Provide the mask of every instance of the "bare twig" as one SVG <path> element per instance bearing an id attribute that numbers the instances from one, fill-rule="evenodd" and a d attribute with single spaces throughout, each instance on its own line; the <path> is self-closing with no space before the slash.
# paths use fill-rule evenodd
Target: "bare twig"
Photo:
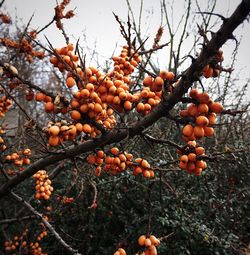
<path id="1" fill-rule="evenodd" d="M 73 249 L 70 245 L 65 242 L 55 229 L 39 212 L 26 201 L 14 192 L 11 192 L 11 196 L 17 201 L 21 203 L 34 215 L 40 220 L 41 220 L 46 227 L 57 240 L 66 250 L 75 255 L 81 255 L 77 250 Z"/>

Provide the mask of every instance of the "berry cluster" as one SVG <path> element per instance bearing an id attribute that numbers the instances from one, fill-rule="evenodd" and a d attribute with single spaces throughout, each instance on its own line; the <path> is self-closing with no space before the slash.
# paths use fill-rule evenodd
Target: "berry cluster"
<path id="1" fill-rule="evenodd" d="M 220 74 L 221 70 L 221 63 L 222 63 L 224 59 L 223 55 L 223 51 L 221 50 L 219 50 L 215 55 L 214 57 L 210 59 L 210 61 L 203 69 L 202 73 L 205 78 L 216 77 Z"/>
<path id="2" fill-rule="evenodd" d="M 54 123 L 50 122 L 49 124 L 48 122 L 47 132 L 49 139 L 48 141 L 50 146 L 56 146 L 63 141 L 74 140 L 77 136 L 81 134 L 86 136 L 90 135 L 92 136 L 96 136 L 96 135 L 99 131 L 95 129 L 95 128 L 88 124 L 74 123 L 76 124 L 69 124 L 66 122 L 60 122 Z"/>
<path id="3" fill-rule="evenodd" d="M 201 147 L 196 147 L 195 139 L 200 139 L 205 136 L 210 137 L 214 135 L 214 131 L 213 126 L 216 122 L 217 114 L 222 112 L 223 106 L 218 102 L 212 101 L 207 93 L 202 93 L 196 89 L 192 89 L 189 94 L 189 95 L 195 102 L 188 105 L 187 109 L 180 111 L 180 116 L 184 118 L 192 118 L 193 122 L 184 126 L 182 130 L 183 139 L 188 143 L 184 150 L 178 153 L 181 155 L 180 162 L 180 168 L 185 169 L 189 173 L 195 173 L 196 175 L 200 175 L 201 171 L 206 168 L 206 164 L 204 161 L 195 159 L 198 154 L 199 156 L 204 155 L 204 149 Z"/>
<path id="4" fill-rule="evenodd" d="M 145 235 L 141 235 L 138 239 L 138 244 L 141 246 L 145 247 L 145 250 L 141 253 L 137 254 L 144 255 L 157 255 L 157 248 L 155 247 L 159 246 L 160 242 L 160 240 L 153 235 L 151 235 L 148 237 Z"/>
<path id="5" fill-rule="evenodd" d="M 203 170 L 207 168 L 207 165 L 205 161 L 200 158 L 199 160 L 199 157 L 205 156 L 205 150 L 203 147 L 199 146 L 197 146 L 196 141 L 188 141 L 187 144 L 188 145 L 184 147 L 182 151 L 177 151 L 180 156 L 180 160 L 179 167 L 187 171 L 187 173 L 191 174 L 200 175 Z"/>
<path id="6" fill-rule="evenodd" d="M 214 130 L 212 126 L 216 123 L 216 114 L 221 112 L 223 110 L 223 106 L 218 102 L 213 102 L 207 93 L 202 93 L 196 89 L 192 89 L 189 94 L 191 98 L 195 100 L 196 103 L 192 103 L 188 105 L 187 109 L 180 111 L 180 116 L 185 118 L 186 117 L 194 117 L 194 124 L 188 124 L 184 126 L 182 131 L 184 140 L 188 141 L 191 140 L 200 139 L 205 136 L 209 137 L 214 135 Z"/>
<path id="7" fill-rule="evenodd" d="M 38 235 L 36 238 L 38 240 L 35 242 L 28 243 L 27 240 L 26 242 L 29 230 L 27 229 L 26 228 L 20 236 L 17 236 L 19 235 L 14 236 L 12 240 L 5 241 L 4 244 L 6 254 L 10 254 L 14 255 L 20 253 L 20 252 L 23 254 L 42 255 L 47 255 L 47 253 L 43 253 L 39 243 L 46 235 L 47 237 L 47 232 L 45 228 L 43 223 L 40 223 L 43 229 L 42 230 Z"/>
<path id="8" fill-rule="evenodd" d="M 134 175 L 138 175 L 141 174 L 146 178 L 153 178 L 154 176 L 154 172 L 151 168 L 150 165 L 147 160 L 141 158 L 137 158 L 133 161 L 132 162 L 133 156 L 132 154 L 120 151 L 117 147 L 112 147 L 108 153 L 107 155 L 101 150 L 97 151 L 96 154 L 90 154 L 87 159 L 88 163 L 96 166 L 95 173 L 96 176 L 100 176 L 102 170 L 107 173 L 113 174 L 114 175 L 119 173 L 129 168 L 132 170 Z"/>
<path id="9" fill-rule="evenodd" d="M 0 97 L 0 117 L 4 117 L 6 112 L 9 110 L 12 105 L 12 100 L 7 98 L 5 95 L 4 95 Z"/>
<path id="10" fill-rule="evenodd" d="M 29 158 L 31 155 L 31 150 L 28 148 L 27 148 L 22 151 L 15 152 L 11 154 L 6 155 L 5 159 L 7 160 L 5 161 L 9 161 L 12 162 L 17 166 L 21 167 L 23 164 L 28 165 L 30 164 L 30 160 Z"/>
<path id="11" fill-rule="evenodd" d="M 4 139 L 1 135 L 2 135 L 6 132 L 5 131 L 0 125 L 0 149 L 2 151 L 6 150 L 7 146 L 6 147 Z"/>
<path id="12" fill-rule="evenodd" d="M 28 233 L 28 229 L 25 229 L 21 235 L 19 236 L 17 235 L 12 238 L 12 240 L 5 241 L 4 244 L 5 250 L 8 254 L 16 251 L 21 246 L 22 249 L 25 249 L 27 246 L 27 242 L 25 240 Z"/>
<path id="13" fill-rule="evenodd" d="M 52 194 L 53 188 L 51 185 L 51 180 L 50 180 L 48 175 L 46 171 L 44 170 L 40 170 L 35 174 L 33 176 L 35 180 L 36 185 L 35 187 L 36 191 L 35 198 L 39 200 L 46 199 L 44 200 L 48 200 Z"/>

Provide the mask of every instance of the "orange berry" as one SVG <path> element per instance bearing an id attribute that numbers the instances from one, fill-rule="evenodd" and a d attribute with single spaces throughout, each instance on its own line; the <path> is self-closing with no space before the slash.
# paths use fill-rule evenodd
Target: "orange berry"
<path id="1" fill-rule="evenodd" d="M 196 164 L 196 168 L 200 168 L 205 169 L 206 167 L 206 165 L 204 161 L 202 160 L 197 160 L 195 166 Z"/>
<path id="2" fill-rule="evenodd" d="M 138 243 L 140 246 L 144 246 L 145 244 L 146 236 L 145 235 L 141 235 L 138 239 Z"/>
<path id="3" fill-rule="evenodd" d="M 208 105 L 203 103 L 202 103 L 198 105 L 198 112 L 202 114 L 204 113 L 208 113 L 209 109 Z"/>
<path id="4" fill-rule="evenodd" d="M 124 104 L 124 109 L 128 111 L 132 109 L 132 103 L 129 101 L 125 101 Z"/>
<path id="5" fill-rule="evenodd" d="M 148 247 L 152 245 L 152 243 L 150 239 L 151 238 L 146 238 L 146 239 L 144 243 L 145 246 Z"/>
<path id="6" fill-rule="evenodd" d="M 196 124 L 202 126 L 207 126 L 209 124 L 209 120 L 204 116 L 201 115 L 197 117 L 196 120 Z"/>
<path id="7" fill-rule="evenodd" d="M 126 255 L 126 251 L 122 248 L 119 248 L 118 250 L 120 254 L 121 255 Z"/>
<path id="8" fill-rule="evenodd" d="M 202 147 L 196 147 L 195 149 L 195 153 L 198 155 L 204 155 L 205 151 L 206 150 Z"/>
<path id="9" fill-rule="evenodd" d="M 189 91 L 189 96 L 194 99 L 197 99 L 199 94 L 199 90 L 197 89 L 191 89 L 190 93 Z"/>
<path id="10" fill-rule="evenodd" d="M 74 109 L 71 113 L 71 118 L 75 120 L 77 120 L 81 119 L 81 113 L 79 111 L 75 110 Z"/>
<path id="11" fill-rule="evenodd" d="M 96 160 L 96 157 L 95 156 L 90 154 L 89 156 L 88 154 L 87 161 L 88 163 L 92 165 L 95 164 Z"/>
<path id="12" fill-rule="evenodd" d="M 78 132 L 82 132 L 83 128 L 83 125 L 80 123 L 76 123 L 75 126 Z"/>
<path id="13" fill-rule="evenodd" d="M 208 104 L 208 103 L 210 99 L 208 93 L 204 92 L 206 93 L 200 93 L 198 96 L 198 101 L 199 99 L 200 103 L 204 104 L 202 103 L 207 104 Z"/>
<path id="14" fill-rule="evenodd" d="M 163 79 L 159 76 L 158 76 L 154 79 L 154 83 L 156 86 L 163 87 L 164 83 Z"/>
<path id="15" fill-rule="evenodd" d="M 101 113 L 102 112 L 102 108 L 101 104 L 97 103 L 94 105 L 94 111 L 97 113 Z"/>
<path id="16" fill-rule="evenodd" d="M 119 94 L 119 98 L 122 100 L 126 100 L 127 99 L 127 95 L 126 92 L 120 92 Z"/>
<path id="17" fill-rule="evenodd" d="M 196 141 L 189 141 L 187 142 L 190 147 L 196 147 Z"/>
<path id="18" fill-rule="evenodd" d="M 143 173 L 142 173 L 145 178 L 150 178 L 151 176 L 150 171 L 148 170 L 144 170 Z"/>
<path id="19" fill-rule="evenodd" d="M 136 108 L 138 112 L 140 112 L 144 111 L 144 104 L 140 102 L 140 103 L 137 104 Z"/>
<path id="20" fill-rule="evenodd" d="M 204 135 L 204 131 L 203 127 L 199 126 L 195 126 L 194 129 L 194 136 L 198 139 L 202 138 Z"/>
<path id="21" fill-rule="evenodd" d="M 213 102 L 209 107 L 212 112 L 217 113 L 221 113 L 223 111 L 223 107 L 221 103 L 217 102 Z"/>
<path id="22" fill-rule="evenodd" d="M 83 132 L 86 133 L 91 133 L 91 126 L 88 124 L 84 124 L 83 127 Z"/>
<path id="23" fill-rule="evenodd" d="M 98 152 L 97 150 L 97 156 L 100 158 L 104 158 L 105 153 L 104 152 L 103 150 L 99 150 Z"/>
<path id="24" fill-rule="evenodd" d="M 39 93 L 36 93 L 35 99 L 38 101 L 44 101 L 45 97 L 45 95 L 41 92 L 37 92 Z"/>
<path id="25" fill-rule="evenodd" d="M 150 164 L 147 162 L 148 161 L 143 159 L 141 162 L 141 166 L 144 168 L 150 168 Z"/>
<path id="26" fill-rule="evenodd" d="M 191 137 L 194 131 L 194 129 L 192 125 L 190 124 L 188 124 L 184 126 L 182 131 L 183 135 L 187 137 Z"/>
<path id="27" fill-rule="evenodd" d="M 50 146 L 53 146 L 54 147 L 58 145 L 59 143 L 59 137 L 57 136 L 51 136 L 49 137 L 49 141 L 48 141 Z"/>
<path id="28" fill-rule="evenodd" d="M 195 167 L 196 167 L 194 162 L 188 162 L 186 169 L 189 173 L 190 172 L 194 171 Z"/>
<path id="29" fill-rule="evenodd" d="M 90 95 L 90 93 L 88 89 L 82 89 L 80 92 L 81 97 L 84 98 L 88 98 Z"/>
<path id="30" fill-rule="evenodd" d="M 195 168 L 194 172 L 196 176 L 200 176 L 202 171 L 202 168 Z"/>
<path id="31" fill-rule="evenodd" d="M 167 72 L 166 75 L 166 79 L 170 81 L 174 79 L 175 76 L 173 72 Z"/>
<path id="32" fill-rule="evenodd" d="M 198 115 L 198 107 L 194 104 L 190 104 L 187 108 L 188 113 L 190 116 L 194 116 L 194 117 Z"/>
<path id="33" fill-rule="evenodd" d="M 46 102 L 45 105 L 45 111 L 48 112 L 53 112 L 54 110 L 54 104 L 51 102 Z"/>
<path id="34" fill-rule="evenodd" d="M 68 77 L 66 80 L 66 84 L 69 88 L 73 87 L 76 83 L 75 79 L 72 77 Z"/>
<path id="35" fill-rule="evenodd" d="M 126 162 L 127 158 L 126 157 L 122 152 L 120 155 L 119 153 L 119 158 L 122 162 Z"/>
<path id="36" fill-rule="evenodd" d="M 147 87 L 151 87 L 152 86 L 154 81 L 152 77 L 150 76 L 146 76 L 148 77 L 145 77 L 143 81 L 143 85 Z"/>
<path id="37" fill-rule="evenodd" d="M 59 134 L 60 130 L 60 128 L 58 126 L 54 125 L 49 128 L 49 133 L 53 136 L 57 136 Z"/>
<path id="38" fill-rule="evenodd" d="M 215 124 L 217 119 L 216 118 L 216 113 L 211 113 L 208 115 L 209 125 L 214 125 Z"/>
<path id="39" fill-rule="evenodd" d="M 188 156 L 188 160 L 191 161 L 196 161 L 196 154 L 194 153 L 189 153 Z"/>
<path id="40" fill-rule="evenodd" d="M 114 155 L 118 155 L 119 151 L 120 150 L 116 147 L 112 147 L 114 148 L 111 148 L 110 152 Z"/>
<path id="41" fill-rule="evenodd" d="M 74 136 L 76 134 L 77 130 L 75 125 L 70 125 L 69 128 L 68 133 L 69 135 L 73 135 Z"/>
<path id="42" fill-rule="evenodd" d="M 204 132 L 205 136 L 210 137 L 214 135 L 214 129 L 211 127 L 204 127 Z"/>
<path id="43" fill-rule="evenodd" d="M 151 241 L 152 245 L 157 246 L 160 244 L 160 240 L 153 235 L 149 235 L 151 236 L 149 237 Z"/>
<path id="44" fill-rule="evenodd" d="M 187 155 L 183 155 L 180 157 L 180 161 L 184 163 L 187 163 L 189 159 Z"/>
<path id="45" fill-rule="evenodd" d="M 85 88 L 90 92 L 94 91 L 94 85 L 92 83 L 88 83 L 88 85 L 87 83 Z"/>

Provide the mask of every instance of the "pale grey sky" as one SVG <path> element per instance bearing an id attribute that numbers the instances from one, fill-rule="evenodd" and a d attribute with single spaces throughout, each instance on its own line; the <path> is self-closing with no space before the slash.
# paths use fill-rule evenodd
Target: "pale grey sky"
<path id="1" fill-rule="evenodd" d="M 126 0 L 93 0 L 89 1 L 83 0 L 72 0 L 67 10 L 75 8 L 76 17 L 69 20 L 64 20 L 65 28 L 68 34 L 72 36 L 70 41 L 74 42 L 85 33 L 87 40 L 87 44 L 91 49 L 96 41 L 97 50 L 103 57 L 110 58 L 114 50 L 116 43 L 123 46 L 124 42 L 119 32 L 119 27 L 112 14 L 112 11 L 125 21 L 128 13 Z M 16 16 L 21 19 L 25 25 L 34 12 L 34 17 L 31 23 L 31 28 L 40 28 L 47 24 L 52 18 L 54 14 L 54 8 L 56 4 L 56 0 L 44 0 L 40 1 L 34 0 L 6 0 L 4 5 L 11 16 Z M 144 10 L 142 18 L 142 29 L 152 37 L 148 40 L 151 46 L 155 34 L 161 22 L 160 5 L 160 0 L 144 0 Z M 239 39 L 242 35 L 241 45 L 239 50 L 237 70 L 241 70 L 242 77 L 250 77 L 250 67 L 249 63 L 250 55 L 249 45 L 250 37 L 250 24 L 245 21 L 244 26 L 240 26 L 235 33 Z M 54 47 L 60 47 L 64 46 L 65 42 L 61 32 L 56 29 L 54 24 L 41 34 L 38 39 L 45 42 L 44 35 L 46 35 L 52 43 Z M 215 12 L 226 16 L 230 15 L 235 8 L 241 1 L 239 0 L 217 0 Z M 174 27 L 177 27 L 177 22 L 185 10 L 185 0 L 176 0 L 174 6 Z M 225 55 L 225 61 L 231 57 L 233 49 L 234 43 L 230 40 L 223 48 Z M 159 63 L 161 68 L 167 67 L 168 51 L 162 50 L 159 57 Z M 130 2 L 136 18 L 138 19 L 140 0 L 130 0 Z M 209 1 L 205 0 L 197 0 L 200 4 L 202 10 L 205 10 Z M 162 42 L 168 42 L 167 33 L 166 32 Z M 166 21 L 163 19 L 163 25 L 166 25 Z M 195 1 L 192 1 L 192 5 L 195 6 Z M 186 47 L 191 43 L 187 41 Z M 193 24 L 195 30 L 197 24 Z M 192 15 L 196 15 L 193 11 Z M 171 14 L 171 9 L 168 10 Z"/>

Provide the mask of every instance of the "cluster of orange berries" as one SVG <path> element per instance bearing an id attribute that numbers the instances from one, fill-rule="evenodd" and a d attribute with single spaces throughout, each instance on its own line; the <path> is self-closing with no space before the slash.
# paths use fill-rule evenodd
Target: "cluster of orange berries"
<path id="1" fill-rule="evenodd" d="M 56 200 L 60 201 L 62 204 L 69 204 L 73 202 L 74 202 L 75 199 L 72 197 L 63 196 L 57 195 Z"/>
<path id="2" fill-rule="evenodd" d="M 139 94 L 139 99 L 141 99 L 139 103 L 137 104 L 136 108 L 137 112 L 141 113 L 144 115 L 146 115 L 152 111 L 160 102 L 163 89 L 169 90 L 170 91 L 171 90 L 171 86 L 169 86 L 169 82 L 173 80 L 174 78 L 174 74 L 175 73 L 162 70 L 157 77 L 153 78 L 152 76 L 147 76 L 144 78 L 143 83 L 144 87 Z"/>
<path id="3" fill-rule="evenodd" d="M 37 242 L 31 242 L 29 245 L 26 240 L 28 233 L 29 229 L 25 229 L 23 233 L 19 236 L 15 236 L 14 235 L 13 240 L 6 241 L 4 242 L 5 252 L 8 254 L 13 254 L 11 255 L 19 254 L 20 250 L 22 253 L 23 254 L 42 255 L 47 255 L 47 254 L 42 252 L 42 248 L 40 246 L 39 241 L 44 237 L 47 235 L 47 231 L 43 229 L 41 233 L 39 234 L 37 238 Z"/>
<path id="4" fill-rule="evenodd" d="M 199 146 L 197 146 L 196 141 L 188 141 L 187 146 L 181 151 L 179 150 L 177 151 L 180 156 L 180 160 L 179 167 L 187 171 L 187 173 L 192 174 L 199 176 L 203 170 L 207 168 L 207 165 L 205 161 L 201 159 L 198 158 L 204 156 L 205 156 L 205 150 L 203 147 Z"/>
<path id="5" fill-rule="evenodd" d="M 51 180 L 50 180 L 48 175 L 46 171 L 44 170 L 40 170 L 35 174 L 33 176 L 35 180 L 36 185 L 35 187 L 36 191 L 35 198 L 39 200 L 44 199 L 44 200 L 48 200 L 52 194 L 53 188 L 51 185 Z"/>
<path id="6" fill-rule="evenodd" d="M 31 254 L 36 255 L 48 255 L 47 253 L 43 253 L 42 249 L 40 245 L 40 241 L 45 237 L 48 235 L 46 228 L 43 222 L 39 223 L 42 229 L 38 234 L 36 237 L 36 241 L 29 244 L 29 250 Z M 48 220 L 48 216 L 44 215 L 43 217 L 47 222 Z M 50 211 L 50 207 L 45 208 L 48 210 L 49 209 Z"/>
<path id="7" fill-rule="evenodd" d="M 196 89 L 192 89 L 189 94 L 192 99 L 196 100 L 197 103 L 192 103 L 188 106 L 186 110 L 180 111 L 180 116 L 185 118 L 186 117 L 193 117 L 195 120 L 195 124 L 188 124 L 184 126 L 182 132 L 184 140 L 188 141 L 191 140 L 200 139 L 205 136 L 210 137 L 214 135 L 214 130 L 212 126 L 216 123 L 216 114 L 221 113 L 224 107 L 218 102 L 213 102 L 207 93 L 202 93 Z"/>
<path id="8" fill-rule="evenodd" d="M 9 16 L 1 12 L 0 15 L 0 19 L 2 22 L 7 24 L 11 22 L 11 20 Z"/>
<path id="9" fill-rule="evenodd" d="M 9 110 L 12 105 L 12 100 L 7 98 L 6 95 L 4 95 L 0 97 L 0 117 L 4 117 L 6 112 Z"/>
<path id="10" fill-rule="evenodd" d="M 132 163 L 131 161 L 133 157 L 133 155 L 125 152 L 125 153 L 120 152 L 118 148 L 117 147 L 113 147 L 112 149 L 111 147 L 109 154 L 111 155 L 106 155 L 104 151 L 102 150 L 97 151 L 96 154 L 90 154 L 87 158 L 88 163 L 96 166 L 95 173 L 96 176 L 100 176 L 102 169 L 107 173 L 116 174 L 121 172 L 125 170 Z M 105 164 L 104 165 L 104 166 L 101 165 Z"/>
<path id="11" fill-rule="evenodd" d="M 55 10 L 55 16 L 54 18 L 56 22 L 56 26 L 60 29 L 64 28 L 63 27 L 63 25 L 61 21 L 63 19 L 69 19 L 73 17 L 74 15 L 74 14 L 73 10 L 70 10 L 65 13 L 65 14 L 63 13 L 66 7 L 70 2 L 70 0 L 63 0 L 60 4 L 56 4 L 58 5 L 54 8 Z"/>
<path id="12" fill-rule="evenodd" d="M 188 173 L 192 174 L 201 175 L 202 170 L 206 169 L 207 165 L 205 161 L 197 159 L 197 156 L 205 156 L 204 151 L 205 152 L 203 147 L 196 146 L 196 139 L 200 139 L 205 136 L 210 137 L 214 135 L 214 131 L 213 126 L 216 122 L 217 114 L 222 112 L 223 106 L 218 102 L 212 101 L 207 93 L 202 93 L 196 89 L 192 89 L 188 95 L 196 102 L 188 105 L 187 109 L 180 111 L 180 116 L 184 118 L 190 117 L 194 119 L 194 123 L 185 125 L 182 130 L 183 139 L 187 142 L 187 146 L 185 147 L 183 151 L 178 151 L 180 158 L 180 162 L 179 166 L 181 169 L 185 169 Z"/>
<path id="13" fill-rule="evenodd" d="M 28 165 L 30 164 L 30 160 L 29 158 L 31 155 L 31 150 L 28 148 L 27 148 L 22 151 L 15 152 L 11 154 L 7 155 L 6 155 L 5 159 L 8 161 L 12 161 L 15 165 L 21 167 L 23 164 Z"/>
<path id="14" fill-rule="evenodd" d="M 69 43 L 66 47 L 58 48 L 60 49 L 55 49 L 56 53 L 62 58 L 62 60 L 72 68 L 73 68 L 77 67 L 78 61 L 79 60 L 78 56 L 73 53 L 74 48 L 73 44 Z M 50 58 L 50 62 L 62 72 L 63 72 L 68 69 L 67 65 L 60 61 L 58 59 L 56 56 L 54 56 Z"/>
<path id="15" fill-rule="evenodd" d="M 49 124 L 48 122 L 47 132 L 49 136 L 49 141 L 48 141 L 50 146 L 56 146 L 64 141 L 73 140 L 75 139 L 77 135 L 83 133 L 86 135 L 90 135 L 94 136 L 99 132 L 95 128 L 88 124 L 80 124 L 82 123 L 70 124 L 70 125 L 65 122 L 58 122 L 54 123 L 50 122 Z"/>
<path id="16" fill-rule="evenodd" d="M 88 163 L 96 166 L 95 173 L 96 176 L 100 176 L 102 170 L 107 173 L 110 173 L 114 175 L 119 173 L 129 168 L 133 170 L 133 174 L 136 175 L 142 174 L 145 178 L 153 178 L 154 176 L 154 172 L 150 167 L 150 165 L 147 160 L 140 158 L 136 158 L 133 163 L 133 160 L 132 162 L 133 156 L 133 155 L 129 153 L 120 151 L 117 147 L 112 147 L 107 155 L 101 150 L 97 151 L 96 154 L 90 154 L 87 158 Z"/>
<path id="17" fill-rule="evenodd" d="M 219 65 L 223 62 L 224 58 L 223 55 L 223 51 L 221 50 L 220 49 L 210 61 L 210 63 L 206 65 L 203 69 L 202 73 L 205 78 L 216 77 L 220 74 L 221 70 Z"/>
<path id="18" fill-rule="evenodd" d="M 3 126 L 0 126 L 0 150 L 2 151 L 6 150 L 7 146 L 6 147 L 5 142 L 2 136 L 1 135 L 2 135 L 6 132 L 5 131 L 2 127 Z"/>
<path id="19" fill-rule="evenodd" d="M 133 170 L 133 174 L 136 176 L 140 174 L 141 174 L 146 178 L 154 178 L 155 175 L 153 170 L 147 160 L 141 158 L 137 158 L 134 160 L 134 164 L 131 164 L 131 169 Z"/>
<path id="20" fill-rule="evenodd" d="M 12 252 L 12 253 L 16 251 L 21 245 L 22 249 L 25 249 L 27 246 L 27 242 L 25 240 L 28 233 L 28 229 L 25 229 L 21 235 L 19 236 L 14 236 L 12 240 L 6 241 L 4 243 L 5 251 L 9 253 Z"/>
<path id="21" fill-rule="evenodd" d="M 138 254 L 138 253 L 135 255 L 157 255 L 157 248 L 155 247 L 158 247 L 160 243 L 160 240 L 153 235 L 151 235 L 148 237 L 145 235 L 141 235 L 138 239 L 138 244 L 146 248 L 143 252 Z"/>
<path id="22" fill-rule="evenodd" d="M 118 56 L 113 56 L 112 59 L 114 62 L 114 70 L 110 73 L 109 74 L 110 77 L 118 78 L 120 77 L 116 75 L 119 74 L 120 74 L 124 76 L 128 76 L 134 72 L 135 71 L 135 67 L 141 62 L 141 58 L 137 52 L 136 54 L 133 48 L 129 48 L 126 44 L 121 51 L 121 54 Z"/>
<path id="23" fill-rule="evenodd" d="M 175 76 L 173 72 L 169 72 L 164 70 L 161 70 L 158 76 L 154 78 L 152 76 L 148 76 L 144 78 L 143 83 L 144 86 L 149 87 L 152 92 L 160 92 L 163 90 L 165 83 L 167 86 L 169 82 L 173 80 Z"/>
<path id="24" fill-rule="evenodd" d="M 32 41 L 24 37 L 16 41 L 9 38 L 0 38 L 0 42 L 5 46 L 9 48 L 20 49 L 20 52 L 25 54 L 25 59 L 29 62 L 31 63 L 33 61 L 33 57 L 38 57 L 36 58 L 42 59 L 45 57 L 45 53 L 41 51 L 38 51 L 34 50 L 34 44 L 32 44 Z"/>
<path id="25" fill-rule="evenodd" d="M 130 111 L 136 108 L 137 112 L 145 115 L 152 111 L 161 101 L 162 90 L 167 87 L 174 78 L 173 72 L 161 71 L 156 78 L 149 76 L 144 79 L 143 83 L 144 87 L 141 91 L 133 93 L 129 90 L 132 84 L 131 75 L 141 60 L 141 58 L 138 53 L 128 46 L 123 46 L 122 50 L 119 56 L 113 56 L 114 68 L 109 72 L 104 74 L 94 67 L 82 68 L 78 65 L 79 57 L 73 53 L 74 47 L 71 43 L 66 46 L 55 50 L 58 55 L 51 57 L 50 62 L 62 72 L 67 71 L 66 85 L 70 88 L 74 87 L 78 89 L 74 94 L 68 106 L 60 104 L 60 106 L 50 97 L 38 92 L 35 97 L 37 101 L 41 101 L 45 102 L 45 112 L 64 113 L 70 112 L 71 119 L 76 122 L 77 128 L 71 127 L 72 128 L 60 131 L 56 126 L 56 133 L 61 135 L 50 135 L 49 140 L 49 145 L 56 146 L 64 140 L 64 135 L 74 140 L 76 135 L 80 135 L 82 129 L 88 129 L 86 133 L 93 137 L 100 134 L 100 130 L 86 123 L 88 119 L 94 119 L 100 125 L 108 129 L 112 129 L 117 123 L 115 111 L 120 112 Z M 76 133 L 71 135 L 67 132 Z"/>
<path id="26" fill-rule="evenodd" d="M 118 248 L 117 252 L 116 250 L 115 253 L 112 255 L 126 255 L 127 254 L 125 250 L 122 248 Z"/>

